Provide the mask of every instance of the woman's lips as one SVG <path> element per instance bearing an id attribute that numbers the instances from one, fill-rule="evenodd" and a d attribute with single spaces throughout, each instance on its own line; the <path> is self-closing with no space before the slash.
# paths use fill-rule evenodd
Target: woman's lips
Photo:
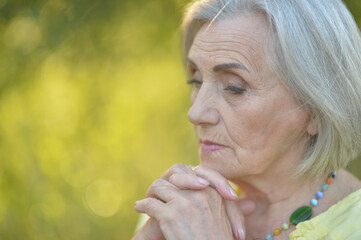
<path id="1" fill-rule="evenodd" d="M 201 141 L 201 148 L 203 153 L 212 153 L 220 150 L 226 148 L 226 146 L 222 145 L 206 140 L 207 141 Z"/>

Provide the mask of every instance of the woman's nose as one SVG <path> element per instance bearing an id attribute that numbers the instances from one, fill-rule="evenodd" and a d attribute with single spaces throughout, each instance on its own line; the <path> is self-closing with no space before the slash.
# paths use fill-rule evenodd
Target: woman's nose
<path id="1" fill-rule="evenodd" d="M 203 84 L 195 98 L 192 105 L 189 110 L 188 113 L 188 117 L 189 121 L 193 123 L 195 125 L 206 124 L 210 124 L 214 125 L 218 123 L 219 119 L 219 114 L 216 108 L 217 101 L 215 92 L 212 92 L 211 86 L 206 86 L 206 84 Z"/>

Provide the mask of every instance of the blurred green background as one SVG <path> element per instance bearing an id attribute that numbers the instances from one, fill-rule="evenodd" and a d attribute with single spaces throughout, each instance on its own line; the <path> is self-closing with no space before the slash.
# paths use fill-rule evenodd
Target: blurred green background
<path id="1" fill-rule="evenodd" d="M 187 119 L 187 111 L 189 104 L 189 92 L 182 66 L 179 48 L 181 15 L 187 0 L 138 0 L 0 0 L 0 207 L 0 239 L 35 239 L 39 240 L 64 239 L 130 239 L 139 215 L 133 210 L 134 202 L 143 197 L 149 185 L 174 163 L 181 162 L 191 164 L 197 164 L 197 142 L 191 126 Z M 361 1 L 349 0 L 347 3 L 358 22 L 361 23 Z M 350 169 L 361 178 L 361 165 L 360 160 L 352 162 Z"/>

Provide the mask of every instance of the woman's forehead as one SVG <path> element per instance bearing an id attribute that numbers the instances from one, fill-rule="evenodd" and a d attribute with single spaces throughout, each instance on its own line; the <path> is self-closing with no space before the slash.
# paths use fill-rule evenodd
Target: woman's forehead
<path id="1" fill-rule="evenodd" d="M 248 61 L 250 62 L 248 64 L 254 65 L 258 61 L 264 59 L 264 43 L 267 29 L 267 25 L 261 17 L 253 16 L 246 17 L 241 17 L 234 19 L 227 19 L 215 22 L 210 26 L 208 24 L 204 24 L 197 34 L 189 51 L 188 58 L 197 63 L 203 64 L 205 61 L 209 62 L 209 61 L 213 62 L 217 59 L 230 59 Z"/>
<path id="2" fill-rule="evenodd" d="M 255 16 L 250 16 L 246 17 L 241 17 L 234 19 L 225 19 L 219 22 L 215 22 L 209 26 L 209 24 L 204 24 L 202 28 L 198 32 L 195 37 L 188 56 L 192 59 L 192 54 L 211 54 L 218 51 L 223 51 L 225 55 L 229 50 L 229 54 L 236 54 L 243 50 L 253 55 L 257 52 L 262 52 L 267 30 L 267 25 L 261 17 Z"/>

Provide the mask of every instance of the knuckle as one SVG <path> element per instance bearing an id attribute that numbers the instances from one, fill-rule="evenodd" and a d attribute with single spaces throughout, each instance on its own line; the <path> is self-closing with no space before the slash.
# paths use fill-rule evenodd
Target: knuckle
<path id="1" fill-rule="evenodd" d="M 154 209 L 154 200 L 153 202 L 151 198 L 147 198 L 143 203 L 143 207 L 147 210 L 151 210 Z"/>
<path id="2" fill-rule="evenodd" d="M 153 181 L 149 189 L 150 191 L 150 189 L 154 189 L 157 185 L 157 180 Z"/>
<path id="3" fill-rule="evenodd" d="M 185 164 L 183 164 L 184 169 L 189 170 L 193 170 L 193 167 L 189 165 Z"/>
<path id="4" fill-rule="evenodd" d="M 171 182 L 174 181 L 175 177 L 176 179 L 176 174 L 171 174 L 168 180 Z"/>
<path id="5" fill-rule="evenodd" d="M 160 178 L 155 181 L 156 185 L 162 186 L 166 184 L 168 182 L 165 180 Z"/>
<path id="6" fill-rule="evenodd" d="M 185 164 L 176 163 L 178 164 L 174 164 L 171 168 L 172 169 L 183 169 Z"/>
<path id="7" fill-rule="evenodd" d="M 199 165 L 199 166 L 194 167 L 193 170 L 196 174 L 201 174 L 203 171 L 203 167 Z"/>
<path id="8" fill-rule="evenodd" d="M 178 164 L 174 164 L 171 169 L 175 170 L 173 171 L 182 172 L 188 172 L 192 171 L 192 169 L 189 165 L 181 163 L 176 163 Z"/>
<path id="9" fill-rule="evenodd" d="M 173 184 L 176 184 L 178 181 L 177 182 L 178 178 L 178 174 L 173 174 L 169 177 L 168 181 Z"/>
<path id="10" fill-rule="evenodd" d="M 164 186 L 165 182 L 165 180 L 163 179 L 157 179 L 151 184 L 151 188 L 155 189 L 153 188 L 158 188 L 162 186 Z"/>

